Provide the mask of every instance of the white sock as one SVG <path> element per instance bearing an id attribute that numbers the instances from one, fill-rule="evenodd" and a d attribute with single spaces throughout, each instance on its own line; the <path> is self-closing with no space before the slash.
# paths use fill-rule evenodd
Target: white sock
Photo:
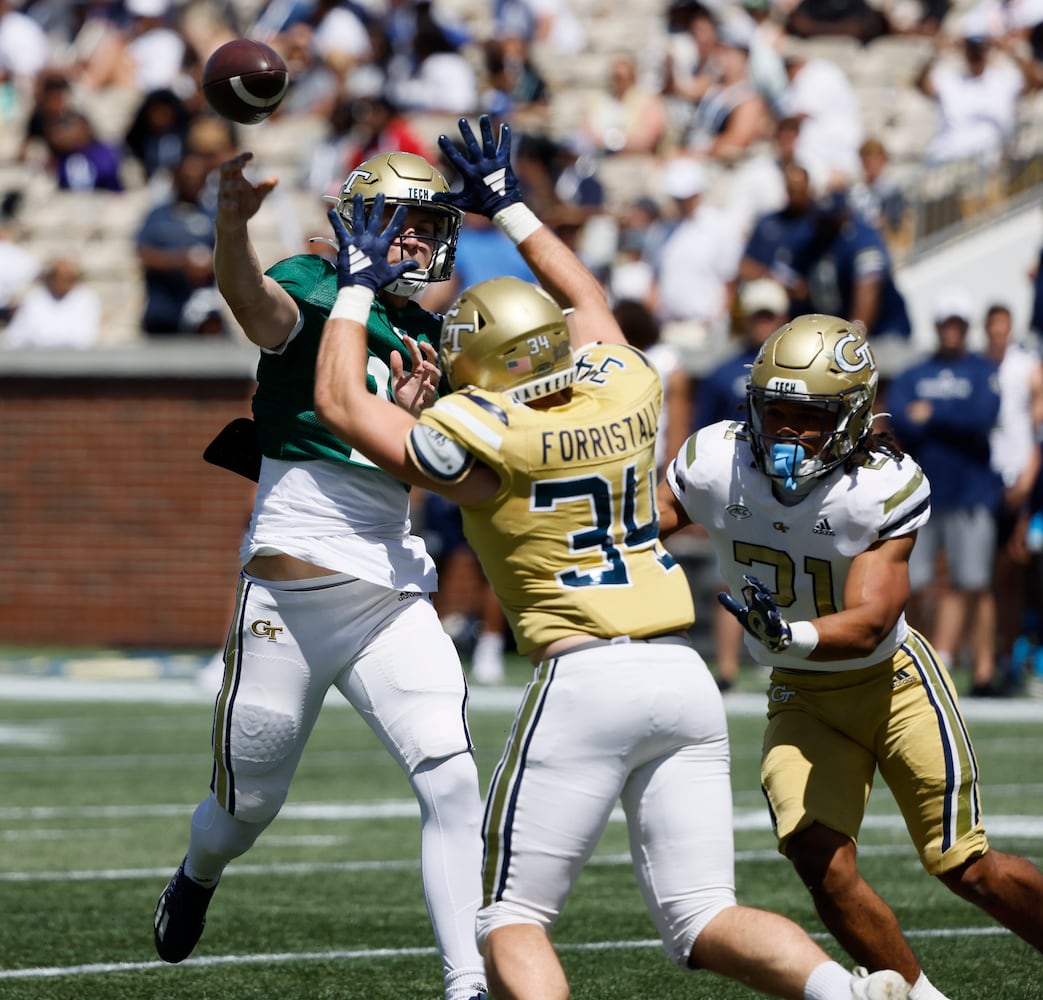
<path id="1" fill-rule="evenodd" d="M 919 977 L 911 989 L 909 994 L 910 1000 L 948 1000 L 948 998 L 935 987 L 928 979 L 922 969 Z"/>
<path id="2" fill-rule="evenodd" d="M 846 998 L 851 997 L 851 985 L 852 973 L 835 961 L 829 961 L 821 964 L 815 968 L 809 976 L 804 988 L 804 1000 L 836 1000 L 841 997 Z"/>
<path id="3" fill-rule="evenodd" d="M 474 1000 L 478 996 L 482 996 L 484 1000 L 487 990 L 485 974 L 483 968 L 453 970 L 445 975 L 445 1000 Z"/>
<path id="4" fill-rule="evenodd" d="M 193 814 L 191 836 L 185 864 L 186 874 L 195 881 L 207 887 L 215 887 L 227 863 L 249 850 L 268 823 L 247 823 L 237 819 L 221 807 L 211 795 L 198 806 Z"/>

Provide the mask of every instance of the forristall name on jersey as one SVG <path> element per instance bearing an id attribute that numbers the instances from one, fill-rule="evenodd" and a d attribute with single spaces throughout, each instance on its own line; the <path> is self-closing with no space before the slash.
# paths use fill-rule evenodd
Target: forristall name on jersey
<path id="1" fill-rule="evenodd" d="M 610 423 L 582 428 L 542 432 L 542 460 L 544 464 L 556 462 L 584 462 L 624 454 L 643 447 L 654 441 L 657 431 L 657 415 L 655 406 L 648 404 L 636 414 Z"/>

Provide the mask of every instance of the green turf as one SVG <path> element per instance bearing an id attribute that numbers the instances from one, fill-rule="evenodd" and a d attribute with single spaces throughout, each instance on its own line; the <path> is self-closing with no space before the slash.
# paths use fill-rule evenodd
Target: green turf
<path id="1" fill-rule="evenodd" d="M 438 1000 L 441 976 L 420 888 L 416 817 L 370 819 L 279 817 L 249 854 L 232 866 L 214 900 L 206 932 L 190 963 L 172 968 L 155 961 L 150 924 L 155 899 L 184 852 L 190 815 L 208 782 L 210 710 L 205 704 L 0 702 L 0 999 L 93 1000 L 304 998 Z M 875 792 L 863 841 L 863 870 L 898 913 L 934 982 L 956 1000 L 1043 1000 L 1043 960 L 1035 951 L 953 896 L 920 869 L 885 788 Z M 672 968 L 659 948 L 627 864 L 625 828 L 612 822 L 555 932 L 576 1000 L 752 997 L 743 987 L 714 977 L 684 975 Z M 291 793 L 289 805 L 410 802 L 409 785 L 351 710 L 331 706 L 322 715 Z M 971 724 L 983 775 L 983 806 L 1008 832 L 992 838 L 997 847 L 1040 860 L 1043 855 L 1043 793 L 1041 724 L 1005 721 Z M 818 935 L 822 928 L 792 869 L 776 856 L 770 831 L 757 823 L 736 833 L 740 899 L 787 913 Z M 764 807 L 756 783 L 761 719 L 731 718 L 736 815 L 759 817 Z M 471 718 L 483 782 L 487 781 L 511 722 L 509 713 L 474 710 Z M 511 681 L 522 684 L 529 670 L 517 660 L 510 667 Z M 825 936 L 827 951 L 851 964 Z M 742 685 L 753 691 L 763 685 L 753 676 Z"/>

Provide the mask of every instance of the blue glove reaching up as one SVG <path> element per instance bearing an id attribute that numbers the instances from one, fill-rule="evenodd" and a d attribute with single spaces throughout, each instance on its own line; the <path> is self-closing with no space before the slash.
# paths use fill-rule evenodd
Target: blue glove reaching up
<path id="1" fill-rule="evenodd" d="M 510 162 L 511 132 L 506 122 L 500 125 L 498 138 L 494 141 L 491 119 L 486 114 L 478 118 L 483 142 L 480 148 L 468 120 L 462 117 L 458 123 L 465 149 L 462 153 L 446 135 L 439 136 L 438 143 L 445 156 L 461 177 L 464 186 L 458 192 L 434 193 L 432 201 L 450 204 L 459 209 L 483 215 L 491 219 L 500 211 L 522 201 L 520 186 Z"/>
<path id="2" fill-rule="evenodd" d="M 416 260 L 408 259 L 392 264 L 388 260 L 389 249 L 403 228 L 407 207 L 403 205 L 398 206 L 387 226 L 382 231 L 385 197 L 382 193 L 375 197 L 368 221 L 366 217 L 364 196 L 356 193 L 352 203 L 352 231 L 348 230 L 335 207 L 331 207 L 327 214 L 337 239 L 337 290 L 350 286 L 362 286 L 376 292 L 418 266 Z"/>
<path id="3" fill-rule="evenodd" d="M 770 592 L 755 576 L 743 575 L 746 583 L 741 592 L 745 604 L 741 604 L 726 592 L 719 592 L 718 600 L 742 625 L 744 629 L 771 651 L 777 653 L 786 650 L 792 642 L 792 631 L 790 625 L 781 615 Z"/>

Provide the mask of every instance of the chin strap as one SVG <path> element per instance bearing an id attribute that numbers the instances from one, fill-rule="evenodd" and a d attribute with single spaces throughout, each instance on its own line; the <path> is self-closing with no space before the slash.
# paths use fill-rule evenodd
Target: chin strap
<path id="1" fill-rule="evenodd" d="M 772 447 L 771 459 L 776 475 L 783 476 L 785 489 L 796 490 L 798 485 L 796 478 L 797 472 L 806 455 L 806 451 L 802 445 L 798 444 L 774 443 Z"/>

